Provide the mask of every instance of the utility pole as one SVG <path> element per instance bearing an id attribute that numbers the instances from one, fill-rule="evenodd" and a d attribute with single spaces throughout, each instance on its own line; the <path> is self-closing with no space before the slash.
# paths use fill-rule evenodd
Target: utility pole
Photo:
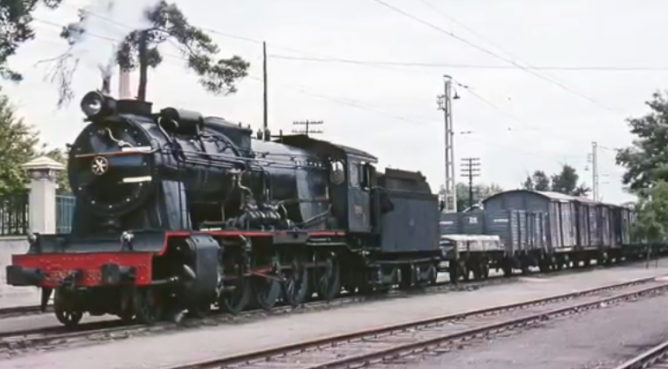
<path id="1" fill-rule="evenodd" d="M 268 92 L 267 69 L 266 42 L 263 42 L 263 135 L 266 141 L 270 139 L 270 134 L 268 131 Z"/>
<path id="2" fill-rule="evenodd" d="M 304 126 L 304 129 L 293 129 L 292 132 L 296 134 L 303 134 L 307 136 L 309 136 L 309 134 L 321 134 L 324 132 L 321 130 L 310 130 L 310 126 L 315 125 L 321 125 L 325 122 L 321 121 L 311 121 L 308 120 L 304 121 L 297 121 L 293 122 L 293 125 L 298 126 Z"/>
<path id="3" fill-rule="evenodd" d="M 445 195 L 443 200 L 445 205 L 444 210 L 445 213 L 457 212 L 456 205 L 457 201 L 456 194 L 454 160 L 454 151 L 453 142 L 454 135 L 452 119 L 452 102 L 451 91 L 452 79 L 449 75 L 444 75 L 444 94 L 438 96 L 438 109 L 444 111 L 444 125 L 445 147 L 445 183 L 444 185 Z"/>
<path id="4" fill-rule="evenodd" d="M 469 208 L 473 207 L 474 203 L 474 195 L 473 178 L 480 176 L 480 158 L 462 158 L 462 176 L 468 178 L 469 196 Z"/>
<path id="5" fill-rule="evenodd" d="M 598 161 L 598 157 L 597 153 L 598 149 L 598 145 L 595 140 L 592 144 L 592 184 L 593 200 L 598 202 L 599 196 L 599 178 Z"/>

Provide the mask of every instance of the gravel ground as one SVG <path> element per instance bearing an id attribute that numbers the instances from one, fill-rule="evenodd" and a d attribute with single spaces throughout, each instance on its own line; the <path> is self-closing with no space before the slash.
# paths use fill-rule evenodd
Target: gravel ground
<path id="1" fill-rule="evenodd" d="M 279 317 L 262 321 L 245 324 L 202 328 L 195 331 L 185 331 L 167 335 L 127 339 L 97 346 L 52 352 L 35 353 L 30 355 L 0 362 L 0 368 L 58 369 L 157 368 L 220 356 L 233 354 L 321 337 L 445 314 L 450 314 L 571 292 L 634 279 L 668 274 L 668 261 L 662 260 L 657 268 L 648 268 L 627 266 L 546 278 L 523 278 L 520 282 L 504 285 L 490 286 L 476 291 L 429 295 L 360 304 L 333 310 Z"/>
<path id="2" fill-rule="evenodd" d="M 534 326 L 530 329 L 508 332 L 490 339 L 473 341 L 455 351 L 444 353 L 435 353 L 404 359 L 402 363 L 378 366 L 375 368 L 392 369 L 432 369 L 448 367 L 455 368 L 486 369 L 536 368 L 545 369 L 609 369 L 654 346 L 668 339 L 668 315 L 665 311 L 668 307 L 668 295 L 664 294 L 656 297 L 645 298 L 632 302 L 626 302 L 572 316 L 548 321 Z"/>

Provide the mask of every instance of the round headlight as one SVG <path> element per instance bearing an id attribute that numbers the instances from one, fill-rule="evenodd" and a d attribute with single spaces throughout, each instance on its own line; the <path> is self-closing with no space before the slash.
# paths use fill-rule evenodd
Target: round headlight
<path id="1" fill-rule="evenodd" d="M 90 118 L 97 115 L 106 114 L 112 114 L 115 107 L 114 100 L 111 98 L 104 95 L 99 92 L 94 91 L 86 94 L 81 101 L 81 108 L 85 115 Z"/>

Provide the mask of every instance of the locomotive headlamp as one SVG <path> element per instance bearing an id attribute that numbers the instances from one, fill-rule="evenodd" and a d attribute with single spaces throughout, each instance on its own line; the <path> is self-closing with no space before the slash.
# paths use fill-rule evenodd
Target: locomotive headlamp
<path id="1" fill-rule="evenodd" d="M 93 91 L 86 94 L 81 101 L 80 105 L 83 112 L 88 118 L 92 118 L 97 116 L 114 114 L 113 113 L 116 107 L 116 102 L 113 98 L 106 96 L 101 93 L 96 91 Z"/>

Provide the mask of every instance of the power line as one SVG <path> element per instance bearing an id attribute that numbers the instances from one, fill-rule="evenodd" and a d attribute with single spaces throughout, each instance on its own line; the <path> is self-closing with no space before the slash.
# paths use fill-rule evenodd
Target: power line
<path id="1" fill-rule="evenodd" d="M 462 163 L 461 172 L 462 176 L 468 179 L 469 201 L 469 208 L 472 208 L 474 199 L 473 192 L 473 179 L 480 176 L 480 158 L 461 158 Z"/>
<path id="2" fill-rule="evenodd" d="M 542 132 L 544 130 L 527 123 L 497 106 L 470 89 L 470 87 L 457 83 L 462 87 L 469 89 L 469 92 L 475 97 L 493 108 L 502 112 L 518 122 L 526 126 Z M 265 45 L 265 42 L 241 36 L 233 35 L 228 33 L 224 33 L 210 28 L 203 28 L 203 30 L 228 37 L 258 44 Z M 122 23 L 113 20 L 106 17 L 90 11 L 84 10 L 85 14 L 91 16 L 95 17 L 109 23 L 129 30 L 133 30 L 132 28 Z M 424 0 L 417 0 L 428 6 L 440 14 L 470 31 L 472 33 L 477 34 L 475 31 L 466 26 L 432 6 Z M 283 47 L 273 47 L 277 48 L 304 54 L 304 52 L 294 49 Z M 499 46 L 479 35 L 479 36 L 498 48 L 510 55 L 510 54 Z M 98 35 L 91 34 L 92 36 L 113 41 L 115 40 Z M 51 22 L 50 21 L 51 25 L 63 27 Z M 342 60 L 344 59 L 329 58 L 332 60 Z M 613 150 L 603 146 L 602 148 L 608 150 Z M 511 66 L 505 66 L 508 68 L 516 68 Z M 569 142 L 573 138 L 568 138 Z M 275 58 L 276 54 L 271 56 Z M 166 55 L 172 57 L 176 56 Z M 175 57 L 181 59 L 183 58 L 177 57 Z"/>
<path id="3" fill-rule="evenodd" d="M 432 62 L 412 62 L 390 61 L 380 61 L 362 60 L 342 58 L 328 58 L 306 57 L 293 56 L 277 54 L 268 54 L 275 59 L 301 61 L 323 63 L 336 63 L 375 66 L 417 67 L 432 68 L 445 68 L 472 69 L 511 70 L 517 70 L 518 68 L 514 66 L 502 65 L 487 65 L 462 63 Z M 530 69 L 536 70 L 557 71 L 573 71 L 577 72 L 582 71 L 611 72 L 668 72 L 668 67 L 644 67 L 604 66 L 534 66 Z"/>
<path id="4" fill-rule="evenodd" d="M 469 46 L 504 62 L 511 64 L 520 69 L 534 76 L 557 86 L 561 88 L 609 111 L 614 112 L 614 110 L 607 106 L 590 97 L 572 89 L 560 82 L 548 78 L 530 69 L 519 64 L 515 61 L 504 57 L 496 53 L 476 44 L 453 33 L 415 16 L 389 4 L 382 0 L 371 0 L 384 6 L 413 20 L 459 41 Z"/>
<path id="5" fill-rule="evenodd" d="M 355 108 L 372 112 L 411 124 L 424 124 L 424 121 L 420 121 L 400 115 L 398 115 L 370 107 L 359 101 L 351 99 L 344 99 L 323 95 L 306 90 L 302 87 L 282 84 L 277 86 L 284 88 L 293 90 L 299 93 Z M 498 142 L 483 140 L 478 138 L 466 137 L 469 139 L 486 143 L 505 148 L 509 148 L 518 153 L 521 153 L 531 157 L 538 156 L 555 161 L 562 165 L 561 159 L 535 151 L 522 150 L 515 146 L 507 145 Z M 121 40 L 100 35 L 87 31 L 86 34 L 91 37 L 105 40 L 117 43 L 123 41 Z M 36 18 L 35 21 L 59 28 L 63 28 L 63 25 L 48 21 Z M 187 61 L 183 56 L 174 55 L 166 53 L 162 53 L 164 56 L 181 61 Z M 263 79 L 249 74 L 248 78 L 262 83 Z M 130 29 L 130 27 L 114 21 L 118 25 Z"/>

